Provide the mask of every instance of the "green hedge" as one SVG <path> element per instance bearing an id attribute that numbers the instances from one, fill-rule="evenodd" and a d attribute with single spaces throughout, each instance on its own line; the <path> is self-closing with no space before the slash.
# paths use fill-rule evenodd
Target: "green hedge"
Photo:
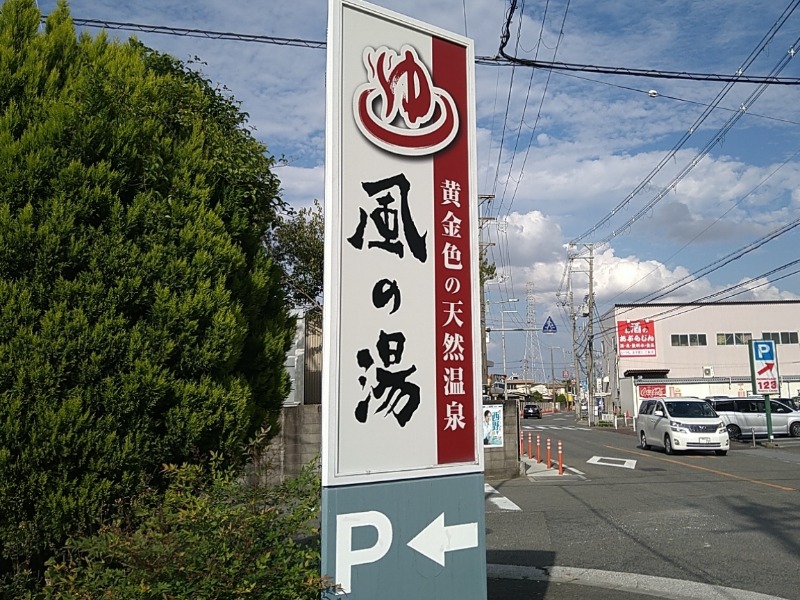
<path id="1" fill-rule="evenodd" d="M 295 331 L 283 291 L 282 274 L 262 242 L 284 208 L 272 158 L 263 143 L 254 138 L 236 101 L 175 59 L 132 42 L 111 41 L 106 34 L 77 36 L 65 1 L 60 0 L 42 28 L 35 0 L 6 0 L 0 4 L 0 585 L 15 586 L 29 568 L 37 572 L 70 535 L 91 532 L 114 512 L 116 500 L 133 496 L 158 475 L 161 464 L 198 462 L 215 450 L 238 462 L 240 444 L 266 423 L 275 423 L 290 385 L 283 363 Z"/>
<path id="2" fill-rule="evenodd" d="M 307 467 L 301 476 L 275 488 L 249 487 L 228 473 L 215 472 L 208 478 L 198 466 L 166 467 L 164 473 L 170 483 L 165 495 L 147 493 L 135 498 L 125 516 L 105 526 L 95 535 L 70 540 L 64 550 L 49 561 L 43 598 L 54 600 L 78 598 L 88 600 L 110 599 L 119 600 L 219 600 L 248 599 L 271 600 L 316 600 L 327 585 L 320 577 L 320 541 L 317 527 L 320 507 L 320 481 L 313 466 Z"/>

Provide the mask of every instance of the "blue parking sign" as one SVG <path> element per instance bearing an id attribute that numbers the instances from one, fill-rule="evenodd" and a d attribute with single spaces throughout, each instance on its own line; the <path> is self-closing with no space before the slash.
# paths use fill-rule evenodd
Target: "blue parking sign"
<path id="1" fill-rule="evenodd" d="M 775 361 L 775 343 L 771 340 L 758 340 L 753 342 L 754 359 L 757 361 Z"/>

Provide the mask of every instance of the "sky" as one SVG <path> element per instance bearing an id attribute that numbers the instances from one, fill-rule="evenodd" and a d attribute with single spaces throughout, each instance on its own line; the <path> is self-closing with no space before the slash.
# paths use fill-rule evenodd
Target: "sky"
<path id="1" fill-rule="evenodd" d="M 800 299 L 798 255 L 800 204 L 800 105 L 797 86 L 707 80 L 696 74 L 800 79 L 800 59 L 793 58 L 800 28 L 799 0 L 665 0 L 657 3 L 638 0 L 516 0 L 504 53 L 519 59 L 690 74 L 686 80 L 490 64 L 475 61 L 477 132 L 478 194 L 494 197 L 481 202 L 480 211 L 485 220 L 479 235 L 498 276 L 485 286 L 491 372 L 501 372 L 542 381 L 572 370 L 571 296 L 575 305 L 579 347 L 585 347 L 587 323 L 581 305 L 589 292 L 589 271 L 597 316 L 620 303 Z M 310 43 L 294 46 L 111 29 L 109 35 L 122 39 L 135 36 L 148 46 L 194 64 L 212 83 L 239 100 L 255 134 L 282 163 L 277 169 L 284 200 L 299 208 L 324 198 L 326 0 L 225 0 L 135 0 L 71 0 L 72 18 L 297 40 Z M 497 58 L 511 0 L 375 0 L 376 5 L 473 39 L 477 59 Z M 44 16 L 54 9 L 57 0 L 38 0 Z M 541 332 L 548 316 L 558 328 L 554 335 Z M 98 27 L 78 27 L 96 36 Z"/>

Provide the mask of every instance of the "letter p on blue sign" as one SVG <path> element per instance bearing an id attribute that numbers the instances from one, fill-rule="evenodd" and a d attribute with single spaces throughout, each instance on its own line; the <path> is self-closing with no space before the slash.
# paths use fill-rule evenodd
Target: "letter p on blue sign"
<path id="1" fill-rule="evenodd" d="M 754 348 L 755 360 L 762 361 L 773 361 L 775 354 L 774 341 L 758 341 L 754 343 Z"/>

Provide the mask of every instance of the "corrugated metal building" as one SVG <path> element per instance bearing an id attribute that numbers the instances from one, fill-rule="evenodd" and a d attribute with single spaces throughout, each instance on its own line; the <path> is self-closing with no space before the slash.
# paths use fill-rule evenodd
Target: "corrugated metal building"
<path id="1" fill-rule="evenodd" d="M 723 395 L 744 396 L 752 393 L 748 341 L 767 339 L 775 341 L 781 390 L 776 396 L 792 397 L 800 394 L 800 300 L 756 302 L 618 304 L 601 317 L 600 348 L 595 342 L 595 352 L 600 351 L 601 357 L 597 376 L 602 376 L 602 390 L 608 392 L 618 411 L 635 413 L 641 398 L 661 395 L 698 396 Z"/>

